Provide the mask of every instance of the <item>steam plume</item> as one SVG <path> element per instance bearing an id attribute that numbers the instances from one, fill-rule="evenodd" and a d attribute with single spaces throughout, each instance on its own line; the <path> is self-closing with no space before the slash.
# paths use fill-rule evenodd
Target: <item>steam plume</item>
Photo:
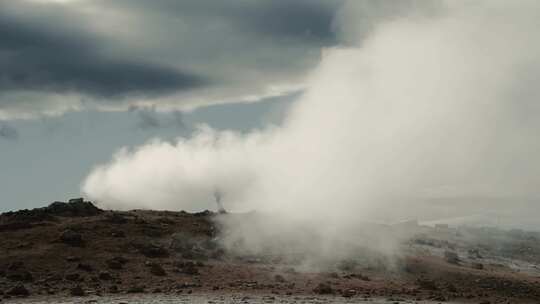
<path id="1" fill-rule="evenodd" d="M 226 196 L 229 210 L 264 210 L 305 221 L 315 221 L 321 234 L 329 234 L 361 220 L 392 219 L 420 213 L 419 203 L 435 198 L 462 197 L 537 198 L 540 179 L 539 111 L 540 37 L 534 32 L 540 27 L 540 5 L 534 1 L 445 2 L 436 13 L 422 14 L 407 12 L 378 25 L 366 38 L 355 18 L 343 17 L 343 32 L 349 36 L 360 35 L 352 47 L 326 49 L 319 65 L 309 77 L 307 89 L 290 111 L 283 125 L 244 135 L 226 131 L 220 132 L 203 126 L 193 138 L 180 138 L 175 144 L 156 140 L 132 151 L 121 150 L 110 163 L 96 168 L 83 183 L 83 191 L 90 197 L 118 208 L 136 207 L 199 210 L 214 205 L 213 194 L 217 186 Z M 365 9 L 352 1 L 346 8 L 348 12 Z M 355 11 L 361 15 L 370 14 L 365 11 Z"/>

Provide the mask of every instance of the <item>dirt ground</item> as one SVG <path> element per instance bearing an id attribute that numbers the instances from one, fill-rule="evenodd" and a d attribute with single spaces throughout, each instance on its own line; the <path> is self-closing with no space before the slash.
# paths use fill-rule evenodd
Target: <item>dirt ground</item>
<path id="1" fill-rule="evenodd" d="M 289 263 L 254 257 L 232 256 L 215 241 L 221 231 L 214 218 L 228 214 L 151 211 L 103 211 L 82 200 L 73 200 L 69 203 L 57 203 L 45 208 L 7 213 L 0 216 L 0 300 L 9 301 L 25 298 L 84 296 L 88 298 L 143 294 L 157 294 L 165 296 L 211 294 L 215 296 L 234 294 L 283 298 L 322 296 L 346 300 L 384 299 L 392 302 L 417 301 L 491 303 L 538 303 L 540 299 L 540 238 L 538 234 L 519 231 L 503 231 L 475 228 L 454 229 L 446 227 L 419 227 L 415 237 L 402 243 L 404 255 L 392 269 L 353 264 L 337 268 L 333 271 L 315 272 L 300 271 Z"/>

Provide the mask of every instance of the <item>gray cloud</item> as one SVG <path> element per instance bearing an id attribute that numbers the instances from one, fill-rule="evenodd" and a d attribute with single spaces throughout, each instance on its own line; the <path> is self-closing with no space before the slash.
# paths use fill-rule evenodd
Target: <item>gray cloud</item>
<path id="1" fill-rule="evenodd" d="M 106 110 L 128 110 L 131 106 L 144 107 L 154 106 L 160 110 L 175 111 L 222 103 L 259 100 L 264 97 L 279 96 L 303 87 L 307 73 L 319 62 L 323 48 L 354 42 L 374 31 L 378 24 L 409 12 L 421 12 L 425 15 L 431 15 L 440 11 L 438 2 L 411 0 L 391 4 L 371 1 L 317 0 L 183 0 L 146 0 L 79 0 L 66 3 L 24 0 L 16 1 L 0 0 L 0 119 L 25 118 L 46 115 L 58 115 L 68 111 L 89 109 Z M 357 24 L 344 32 L 342 26 L 345 22 Z M 350 11 L 362 11 L 351 15 Z"/>
<path id="2" fill-rule="evenodd" d="M 205 84 L 205 80 L 201 77 L 174 69 L 140 61 L 134 62 L 121 58 L 107 57 L 98 53 L 96 48 L 103 42 L 93 35 L 83 32 L 75 34 L 57 31 L 53 28 L 46 28 L 20 20 L 0 15 L 0 64 L 2 68 L 0 72 L 0 89 L 4 92 L 8 91 L 33 90 L 59 93 L 70 92 L 99 97 L 116 98 L 131 95 L 163 94 L 169 92 L 197 87 Z"/>
<path id="3" fill-rule="evenodd" d="M 231 25 L 241 32 L 253 35 L 260 35 L 277 39 L 284 38 L 293 38 L 302 43 L 311 41 L 319 45 L 331 45 L 336 43 L 336 34 L 333 27 L 333 21 L 336 10 L 343 4 L 345 0 L 298 0 L 294 1 L 278 0 L 232 1 L 193 0 L 181 1 L 162 0 L 149 2 L 145 1 L 121 1 L 111 4 L 119 7 L 140 10 L 152 10 L 164 14 L 171 15 L 176 18 L 210 18 L 207 21 Z"/>
<path id="4" fill-rule="evenodd" d="M 93 107 L 100 109 L 128 109 L 130 105 L 163 107 L 173 110 L 238 100 L 248 96 L 271 96 L 275 90 L 286 91 L 288 86 L 297 87 L 302 84 L 304 75 L 319 60 L 321 48 L 338 44 L 338 40 L 333 23 L 333 17 L 344 0 L 309 0 L 289 1 L 280 0 L 232 1 L 186 0 L 126 1 L 80 0 L 64 4 L 35 2 L 27 0 L 16 1 L 0 0 L 0 116 L 4 119 L 54 114 Z"/>

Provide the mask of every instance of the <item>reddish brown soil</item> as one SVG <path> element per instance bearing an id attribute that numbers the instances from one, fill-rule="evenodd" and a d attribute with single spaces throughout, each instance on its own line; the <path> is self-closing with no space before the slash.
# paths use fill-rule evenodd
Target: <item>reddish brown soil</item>
<path id="1" fill-rule="evenodd" d="M 514 272 L 506 268 L 486 265 L 484 269 L 479 269 L 451 264 L 436 256 L 411 256 L 403 258 L 398 268 L 391 271 L 366 268 L 349 272 L 343 271 L 332 273 L 300 273 L 286 265 L 250 261 L 229 256 L 219 248 L 214 248 L 203 253 L 170 247 L 173 234 L 182 233 L 191 237 L 210 240 L 219 232 L 212 220 L 214 213 L 190 214 L 183 212 L 134 211 L 124 212 L 104 211 L 95 215 L 51 214 L 39 214 L 35 216 L 0 215 L 0 297 L 10 297 L 9 292 L 14 287 L 22 284 L 32 296 L 53 294 L 66 296 L 77 293 L 75 287 L 80 286 L 85 294 L 98 294 L 139 292 L 182 293 L 213 292 L 217 293 L 242 292 L 253 294 L 272 293 L 284 295 L 327 293 L 349 297 L 381 297 L 399 299 L 434 300 L 439 301 L 454 300 L 480 302 L 505 303 L 527 302 L 536 303 L 540 300 L 540 278 Z M 67 240 L 60 237 L 67 231 L 81 237 Z"/>

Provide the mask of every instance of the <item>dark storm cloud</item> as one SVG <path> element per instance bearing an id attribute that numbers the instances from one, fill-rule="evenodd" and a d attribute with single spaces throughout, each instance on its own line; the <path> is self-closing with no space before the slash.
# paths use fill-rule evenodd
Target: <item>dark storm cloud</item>
<path id="1" fill-rule="evenodd" d="M 335 44 L 337 41 L 336 33 L 333 27 L 333 20 L 335 13 L 341 1 L 328 1 L 324 2 L 308 0 L 301 0 L 297 1 L 267 1 L 262 4 L 260 8 L 251 8 L 251 14 L 247 14 L 247 18 L 238 19 L 248 28 L 264 35 L 269 35 L 275 37 L 280 37 L 310 40 L 325 45 Z"/>
<path id="2" fill-rule="evenodd" d="M 0 120 L 63 113 L 72 109 L 126 110 L 132 105 L 153 105 L 171 110 L 183 110 L 184 106 L 194 108 L 206 105 L 240 100 L 246 96 L 269 96 L 273 89 L 286 90 L 300 86 L 307 71 L 319 61 L 321 48 L 338 44 L 338 40 L 332 19 L 344 0 L 182 0 L 116 0 L 83 0 L 61 3 L 24 0 L 0 0 Z"/>
<path id="3" fill-rule="evenodd" d="M 121 0 L 112 4 L 121 7 L 134 9 L 158 11 L 163 14 L 195 18 L 206 17 L 216 18 L 226 23 L 236 26 L 239 31 L 278 39 L 283 38 L 294 38 L 303 41 L 310 40 L 315 43 L 329 45 L 337 42 L 336 32 L 333 27 L 333 19 L 338 8 L 343 4 L 345 0 L 254 0 L 250 1 L 234 0 L 217 1 L 211 0 L 189 0 L 181 1 L 167 0 L 145 1 L 137 0 L 133 1 Z"/>
<path id="4" fill-rule="evenodd" d="M 0 124 L 0 139 L 12 140 L 16 140 L 19 138 L 19 134 L 17 130 L 13 127 L 9 125 L 5 124 Z"/>
<path id="5" fill-rule="evenodd" d="M 46 28 L 38 28 L 21 20 L 16 20 L 0 14 L 0 83 L 0 90 L 31 90 L 46 91 L 58 93 L 75 92 L 100 97 L 120 97 L 133 94 L 152 95 L 193 88 L 204 84 L 205 80 L 200 77 L 172 69 L 141 62 L 132 62 L 118 58 L 108 58 L 97 53 L 96 48 L 102 42 L 97 38 L 87 33 L 64 33 Z"/>

